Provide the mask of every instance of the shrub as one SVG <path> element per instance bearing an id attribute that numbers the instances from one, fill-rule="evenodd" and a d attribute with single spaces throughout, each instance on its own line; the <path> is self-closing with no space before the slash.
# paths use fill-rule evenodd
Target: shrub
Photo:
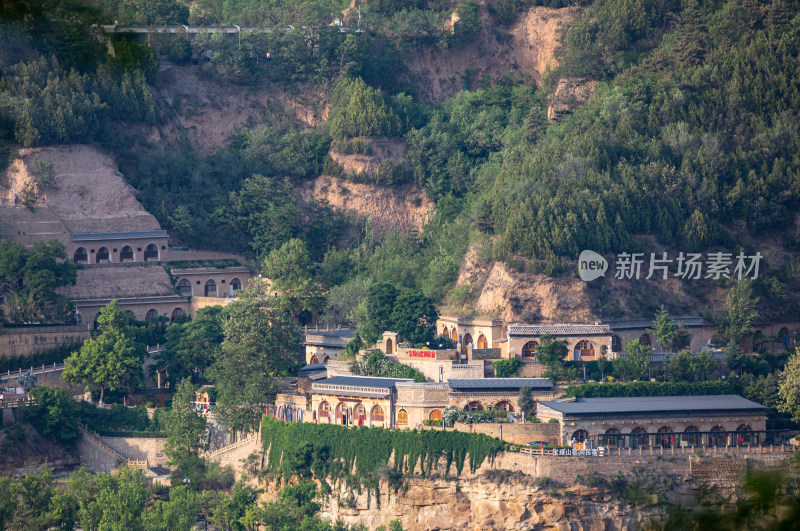
<path id="1" fill-rule="evenodd" d="M 495 372 L 495 376 L 501 378 L 508 378 L 516 375 L 519 368 L 522 364 L 522 361 L 516 358 L 512 358 L 495 362 L 493 364 Z"/>

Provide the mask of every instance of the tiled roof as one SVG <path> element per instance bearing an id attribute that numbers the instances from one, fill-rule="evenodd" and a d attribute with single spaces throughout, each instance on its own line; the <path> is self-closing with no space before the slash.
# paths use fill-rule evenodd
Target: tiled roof
<path id="1" fill-rule="evenodd" d="M 128 239 L 159 238 L 163 238 L 167 237 L 167 232 L 164 230 L 155 230 L 151 231 L 129 232 L 90 233 L 79 233 L 70 235 L 73 241 L 117 240 Z"/>
<path id="2" fill-rule="evenodd" d="M 652 328 L 654 324 L 653 320 L 643 319 L 625 319 L 621 320 L 614 320 L 604 321 L 603 324 L 609 326 L 612 330 L 623 329 L 637 329 Z M 686 326 L 702 326 L 705 324 L 702 317 L 677 317 L 672 320 L 677 324 L 683 324 Z"/>
<path id="3" fill-rule="evenodd" d="M 548 401 L 539 403 L 567 415 L 594 414 L 644 413 L 685 412 L 722 411 L 747 411 L 764 410 L 764 406 L 736 395 L 708 395 L 704 396 L 633 397 L 601 398 L 580 398 L 573 401 Z"/>
<path id="4" fill-rule="evenodd" d="M 516 324 L 508 326 L 509 335 L 528 336 L 526 335 L 537 336 L 545 334 L 560 335 L 579 335 L 606 334 L 610 333 L 610 327 L 605 324 L 596 325 L 582 324 L 563 324 L 541 325 L 522 325 Z"/>
<path id="5" fill-rule="evenodd" d="M 362 387 L 383 388 L 390 389 L 394 388 L 396 383 L 401 382 L 411 382 L 414 380 L 408 379 L 402 379 L 375 377 L 353 376 L 336 376 L 318 382 L 327 385 L 332 385 L 354 387 Z"/>
<path id="6" fill-rule="evenodd" d="M 463 379 L 449 379 L 448 383 L 453 390 L 486 390 L 501 389 L 505 390 L 518 389 L 527 386 L 533 389 L 552 389 L 553 385 L 552 380 L 545 378 L 467 378 Z"/>
<path id="7" fill-rule="evenodd" d="M 301 368 L 298 372 L 302 373 L 305 372 L 313 372 L 317 371 L 324 370 L 326 369 L 326 365 L 323 363 L 316 363 L 314 364 L 310 364 L 305 366 Z"/>

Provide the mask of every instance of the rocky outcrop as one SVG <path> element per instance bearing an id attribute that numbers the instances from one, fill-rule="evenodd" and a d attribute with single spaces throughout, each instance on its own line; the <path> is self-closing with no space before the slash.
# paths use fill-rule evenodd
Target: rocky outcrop
<path id="1" fill-rule="evenodd" d="M 434 44 L 416 51 L 406 63 L 409 81 L 417 87 L 421 102 L 440 103 L 486 75 L 493 79 L 497 79 L 510 71 L 527 74 L 538 81 L 547 70 L 556 66 L 555 52 L 560 45 L 560 29 L 579 13 L 582 8 L 572 7 L 559 9 L 537 6 L 524 10 L 510 27 L 501 29 L 485 24 L 469 43 L 459 49 L 442 50 Z M 447 22 L 452 26 L 453 18 Z"/>
<path id="2" fill-rule="evenodd" d="M 656 507 L 642 509 L 614 500 L 609 492 L 579 485 L 563 488 L 518 473 L 498 481 L 485 476 L 474 480 L 411 477 L 398 492 L 392 492 L 386 481 L 381 483 L 379 500 L 375 499 L 374 493 L 349 491 L 344 485 L 326 500 L 321 511 L 321 516 L 351 524 L 361 523 L 371 530 L 399 518 L 405 530 L 499 530 L 568 529 L 573 530 L 640 529 L 644 522 L 661 519 L 663 510 Z"/>
<path id="3" fill-rule="evenodd" d="M 370 219 L 375 235 L 378 236 L 384 231 L 397 229 L 403 232 L 411 230 L 421 231 L 424 222 L 432 205 L 425 192 L 412 185 L 388 188 L 370 184 L 357 184 L 326 175 L 323 175 L 314 180 L 306 182 L 297 192 L 303 201 L 318 200 L 325 200 L 334 208 L 352 211 L 359 216 Z"/>
<path id="4" fill-rule="evenodd" d="M 584 322 L 592 320 L 590 298 L 586 283 L 576 278 L 555 278 L 544 275 L 511 270 L 504 262 L 481 261 L 479 245 L 473 245 L 468 251 L 458 277 L 457 285 L 471 285 L 477 297 L 474 303 L 475 310 L 484 314 L 496 315 L 508 322 Z"/>
<path id="5" fill-rule="evenodd" d="M 559 121 L 567 115 L 572 113 L 576 107 L 585 105 L 594 93 L 597 85 L 597 81 L 583 78 L 565 78 L 560 80 L 548 106 L 547 115 L 549 121 L 554 122 Z"/>

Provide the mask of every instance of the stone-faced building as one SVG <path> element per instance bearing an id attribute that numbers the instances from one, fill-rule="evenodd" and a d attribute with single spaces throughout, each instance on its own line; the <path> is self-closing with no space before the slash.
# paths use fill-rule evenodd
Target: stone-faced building
<path id="1" fill-rule="evenodd" d="M 504 320 L 496 319 L 480 319 L 464 317 L 440 316 L 436 324 L 437 335 L 448 337 L 460 345 L 463 351 L 470 344 L 474 350 L 502 349 L 506 340 Z"/>
<path id="2" fill-rule="evenodd" d="M 159 229 L 146 231 L 122 232 L 82 233 L 70 234 L 70 242 L 67 252 L 76 264 L 92 264 L 159 261 L 166 261 L 168 250 L 168 233 L 164 230 Z"/>
<path id="3" fill-rule="evenodd" d="M 348 342 L 352 340 L 354 336 L 354 331 L 349 329 L 321 329 L 317 327 L 315 328 L 306 328 L 304 344 L 307 364 L 327 363 L 329 361 L 337 358 L 343 351 Z"/>
<path id="4" fill-rule="evenodd" d="M 562 444 L 592 440 L 595 445 L 616 448 L 634 448 L 656 446 L 723 446 L 729 444 L 754 442 L 766 428 L 766 407 L 736 395 L 715 395 L 709 396 L 582 398 L 542 402 L 538 403 L 537 416 L 544 422 L 554 418 L 560 423 Z"/>
<path id="5" fill-rule="evenodd" d="M 605 350 L 607 357 L 612 358 L 612 351 L 611 346 L 612 336 L 610 326 L 603 324 L 567 324 L 533 325 L 516 324 L 508 326 L 508 358 L 515 357 L 524 361 L 535 360 L 536 352 L 543 335 L 549 335 L 558 340 L 565 341 L 568 347 L 567 360 L 584 361 L 595 361 Z"/>
<path id="6" fill-rule="evenodd" d="M 519 411 L 518 400 L 520 390 L 526 386 L 531 389 L 533 398 L 538 402 L 542 400 L 552 400 L 554 396 L 554 390 L 552 381 L 545 378 L 473 378 L 469 379 L 449 379 L 449 403 L 459 409 L 475 411 L 488 410 L 503 411 L 514 413 Z"/>
<path id="7" fill-rule="evenodd" d="M 452 379 L 445 383 L 434 382 L 418 383 L 411 380 L 354 376 L 336 376 L 331 378 L 310 382 L 310 410 L 304 416 L 305 422 L 316 422 L 373 426 L 392 428 L 415 428 L 421 426 L 425 420 L 441 420 L 444 409 L 450 406 L 473 411 L 491 410 L 514 413 L 519 410 L 518 402 L 519 390 L 526 385 L 531 388 L 534 400 L 551 400 L 553 396 L 553 385 L 550 380 L 538 378 L 482 378 Z M 282 405 L 288 404 L 290 400 L 279 394 Z"/>
<path id="8" fill-rule="evenodd" d="M 305 415 L 304 420 L 308 422 L 330 423 L 350 425 L 358 425 L 391 428 L 395 427 L 395 421 L 397 397 L 396 384 L 413 381 L 408 379 L 350 376 L 337 376 L 313 383 L 311 387 L 311 415 Z"/>

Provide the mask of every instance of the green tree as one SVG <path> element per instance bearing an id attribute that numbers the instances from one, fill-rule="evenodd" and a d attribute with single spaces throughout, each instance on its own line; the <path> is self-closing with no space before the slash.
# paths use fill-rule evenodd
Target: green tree
<path id="1" fill-rule="evenodd" d="M 559 379 L 563 377 L 565 362 L 568 352 L 568 347 L 567 343 L 561 340 L 556 340 L 551 334 L 545 334 L 539 337 L 540 343 L 536 353 L 536 359 L 541 363 L 547 367 L 547 373 L 555 379 Z"/>
<path id="2" fill-rule="evenodd" d="M 202 376 L 203 372 L 215 361 L 219 354 L 224 337 L 222 326 L 223 307 L 219 306 L 211 306 L 199 310 L 191 321 L 184 323 L 175 323 L 166 328 L 166 340 L 164 348 L 157 358 L 160 367 L 166 369 L 169 381 L 174 388 L 181 380 L 190 377 L 195 381 Z"/>
<path id="3" fill-rule="evenodd" d="M 100 401 L 102 403 L 105 389 L 116 390 L 124 387 L 131 390 L 139 388 L 143 383 L 142 363 L 146 354 L 145 346 L 135 342 L 123 332 L 119 325 L 123 317 L 114 299 L 101 310 L 98 320 L 100 335 L 85 342 L 80 349 L 65 360 L 65 366 L 62 378 L 66 381 L 85 384 L 87 389 L 92 385 L 99 385 L 101 390 Z"/>
<path id="4" fill-rule="evenodd" d="M 427 297 L 419 290 L 406 290 L 397 297 L 390 318 L 394 329 L 402 340 L 416 344 L 420 344 L 433 341 L 435 334 L 435 328 L 438 314 L 432 300 Z"/>
<path id="5" fill-rule="evenodd" d="M 682 351 L 677 354 L 671 356 L 665 368 L 669 380 L 675 382 L 688 382 L 693 380 L 695 373 L 694 355 L 687 351 Z"/>
<path id="6" fill-rule="evenodd" d="M 779 411 L 790 414 L 795 422 L 800 422 L 800 347 L 788 358 L 784 369 L 778 377 L 778 392 L 779 396 L 778 409 Z"/>
<path id="7" fill-rule="evenodd" d="M 753 296 L 752 285 L 752 280 L 746 277 L 739 280 L 737 284 L 731 287 L 727 296 L 726 309 L 718 320 L 719 333 L 726 344 L 732 341 L 738 344 L 743 338 L 753 333 L 752 324 L 758 317 L 758 312 L 756 308 L 759 299 Z"/>
<path id="8" fill-rule="evenodd" d="M 384 331 L 391 330 L 394 326 L 392 315 L 399 292 L 395 287 L 387 283 L 380 283 L 370 286 L 364 303 L 365 317 L 359 324 L 359 333 L 363 340 L 369 344 L 373 343 L 379 339 Z"/>
<path id="9" fill-rule="evenodd" d="M 143 527 L 145 531 L 159 531 L 190 530 L 194 528 L 198 520 L 202 506 L 202 495 L 184 486 L 180 485 L 169 489 L 169 501 L 157 500 L 151 505 L 146 508 L 142 516 Z"/>
<path id="10" fill-rule="evenodd" d="M 9 529 L 19 502 L 17 483 L 14 478 L 5 476 L 0 478 L 0 529 Z"/>
<path id="11" fill-rule="evenodd" d="M 516 358 L 512 358 L 493 362 L 493 366 L 495 371 L 495 376 L 499 378 L 507 378 L 516 376 L 519 368 L 522 364 L 522 361 Z"/>
<path id="12" fill-rule="evenodd" d="M 536 408 L 536 404 L 533 398 L 531 388 L 527 386 L 523 386 L 520 390 L 518 398 L 518 404 L 520 411 L 524 413 L 526 419 L 532 418 L 535 413 Z"/>
<path id="13" fill-rule="evenodd" d="M 216 384 L 218 413 L 223 422 L 231 429 L 252 428 L 257 425 L 268 395 L 274 395 L 278 391 L 277 377 L 285 376 L 302 362 L 302 334 L 292 320 L 279 297 L 272 297 L 263 282 L 253 282 L 239 293 L 238 299 L 226 306 L 223 321 L 224 340 L 218 357 L 208 372 L 208 377 Z"/>
<path id="14" fill-rule="evenodd" d="M 671 346 L 671 341 L 677 329 L 677 327 L 672 319 L 663 305 L 662 305 L 656 314 L 652 331 L 648 328 L 648 332 L 652 333 L 657 337 L 660 344 L 664 347 Z"/>
<path id="15" fill-rule="evenodd" d="M 693 358 L 693 367 L 694 377 L 696 381 L 705 381 L 710 378 L 713 373 L 719 368 L 719 364 L 714 358 L 713 352 L 709 350 L 705 350 Z"/>
<path id="16" fill-rule="evenodd" d="M 371 136 L 386 137 L 397 135 L 401 133 L 401 121 L 384 99 L 383 93 L 378 89 L 370 88 L 361 78 L 351 79 L 342 76 L 332 89 L 332 103 L 329 118 L 331 136 L 335 139 L 343 139 L 349 137 L 367 137 Z"/>
<path id="17" fill-rule="evenodd" d="M 280 293 L 285 299 L 292 314 L 296 317 L 303 311 L 318 312 L 323 302 L 321 290 L 312 277 L 314 267 L 306 245 L 301 239 L 293 238 L 273 250 L 265 257 L 262 270 L 264 274 L 272 283 L 272 289 Z"/>
<path id="18" fill-rule="evenodd" d="M 32 393 L 37 405 L 32 407 L 33 413 L 31 417 L 33 423 L 44 436 L 51 436 L 62 442 L 70 442 L 77 438 L 78 434 L 77 425 L 80 420 L 77 404 L 62 388 L 47 386 L 42 386 L 34 388 Z"/>
<path id="19" fill-rule="evenodd" d="M 94 496 L 89 502 L 84 515 L 93 515 L 96 519 L 96 528 L 118 531 L 124 531 L 134 529 L 140 529 L 142 525 L 142 516 L 147 498 L 147 490 L 142 473 L 137 469 L 122 467 L 116 475 L 102 474 L 97 475 L 94 481 Z M 85 522 L 81 518 L 81 523 L 84 528 L 91 528 Z"/>
<path id="20" fill-rule="evenodd" d="M 202 469 L 202 460 L 199 455 L 199 451 L 203 445 L 202 436 L 206 428 L 206 419 L 199 415 L 194 406 L 195 396 L 195 388 L 192 384 L 190 378 L 185 378 L 178 386 L 172 400 L 172 405 L 163 418 L 163 430 L 167 438 L 164 449 L 164 453 L 170 460 L 171 465 L 177 466 L 180 478 L 188 478 L 194 485 L 198 485 L 202 476 L 197 472 Z"/>
<path id="21" fill-rule="evenodd" d="M 685 324 L 679 323 L 672 335 L 668 346 L 674 351 L 679 351 L 682 349 L 688 348 L 691 344 L 692 336 L 689 332 Z"/>
<path id="22" fill-rule="evenodd" d="M 617 372 L 622 375 L 625 380 L 640 380 L 646 377 L 648 373 L 649 363 L 649 355 L 652 351 L 650 346 L 640 344 L 638 340 L 632 340 L 627 342 L 623 350 L 614 362 L 614 367 Z"/>

